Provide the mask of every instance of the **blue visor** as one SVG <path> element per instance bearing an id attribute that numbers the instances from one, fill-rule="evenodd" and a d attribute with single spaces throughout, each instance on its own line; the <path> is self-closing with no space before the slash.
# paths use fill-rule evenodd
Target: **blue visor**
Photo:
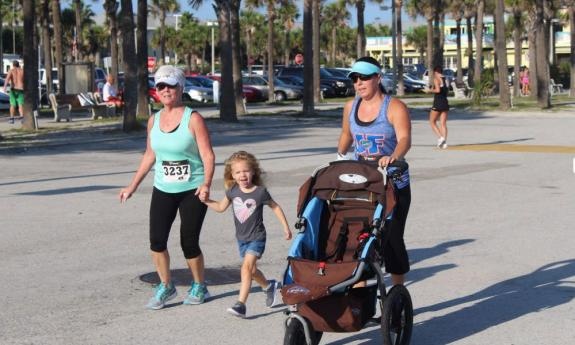
<path id="1" fill-rule="evenodd" d="M 348 74 L 348 78 L 352 76 L 351 75 L 355 73 L 364 75 L 368 75 L 379 74 L 381 71 L 379 67 L 371 63 L 363 61 L 359 61 L 354 63 L 351 70 Z"/>

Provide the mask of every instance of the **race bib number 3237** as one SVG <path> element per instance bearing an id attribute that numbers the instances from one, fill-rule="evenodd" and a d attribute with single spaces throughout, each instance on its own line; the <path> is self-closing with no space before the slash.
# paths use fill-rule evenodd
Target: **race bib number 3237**
<path id="1" fill-rule="evenodd" d="M 190 177 L 190 166 L 188 160 L 182 160 L 180 161 L 162 161 L 163 178 L 164 182 L 170 183 L 187 182 Z"/>

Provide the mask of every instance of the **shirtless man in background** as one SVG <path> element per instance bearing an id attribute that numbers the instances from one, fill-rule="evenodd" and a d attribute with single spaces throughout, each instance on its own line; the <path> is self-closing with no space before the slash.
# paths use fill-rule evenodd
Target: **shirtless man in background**
<path id="1" fill-rule="evenodd" d="M 11 84 L 10 95 L 10 123 L 13 124 L 16 112 L 16 107 L 18 107 L 19 114 L 22 119 L 23 115 L 24 91 L 24 85 L 23 70 L 17 60 L 13 60 L 12 67 L 8 73 L 2 90 L 6 93 L 7 85 Z"/>

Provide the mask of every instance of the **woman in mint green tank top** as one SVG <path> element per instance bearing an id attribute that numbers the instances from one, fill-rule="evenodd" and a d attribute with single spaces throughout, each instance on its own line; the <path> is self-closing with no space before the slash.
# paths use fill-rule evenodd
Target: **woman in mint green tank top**
<path id="1" fill-rule="evenodd" d="M 168 236 L 175 217 L 179 213 L 181 221 L 180 232 L 182 250 L 192 274 L 193 280 L 183 304 L 201 304 L 210 296 L 204 281 L 204 260 L 199 244 L 199 237 L 207 207 L 203 202 L 209 198 L 210 188 L 213 176 L 215 159 L 208 131 L 202 116 L 197 112 L 182 105 L 182 94 L 185 82 L 183 71 L 173 66 L 166 65 L 160 67 L 154 75 L 155 85 L 164 108 L 149 118 L 147 128 L 148 133 L 146 150 L 131 183 L 120 191 L 120 202 L 125 202 L 131 197 L 150 170 L 154 168 L 154 185 L 150 208 L 150 247 L 153 259 L 160 281 L 146 307 L 153 310 L 163 308 L 167 301 L 176 297 L 177 292 L 170 275 L 169 256 L 167 249 Z"/>

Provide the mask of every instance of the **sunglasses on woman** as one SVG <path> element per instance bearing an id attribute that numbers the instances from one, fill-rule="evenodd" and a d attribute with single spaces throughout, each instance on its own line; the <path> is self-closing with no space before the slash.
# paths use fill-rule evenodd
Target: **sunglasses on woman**
<path id="1" fill-rule="evenodd" d="M 373 78 L 376 74 L 365 75 L 355 73 L 357 74 L 354 74 L 350 77 L 354 84 L 355 83 L 358 81 L 358 79 L 362 81 L 367 81 Z"/>
<path id="2" fill-rule="evenodd" d="M 164 88 L 175 89 L 177 87 L 177 83 L 176 85 L 171 85 L 163 83 L 161 83 L 156 85 L 156 89 L 159 91 L 163 90 Z"/>

